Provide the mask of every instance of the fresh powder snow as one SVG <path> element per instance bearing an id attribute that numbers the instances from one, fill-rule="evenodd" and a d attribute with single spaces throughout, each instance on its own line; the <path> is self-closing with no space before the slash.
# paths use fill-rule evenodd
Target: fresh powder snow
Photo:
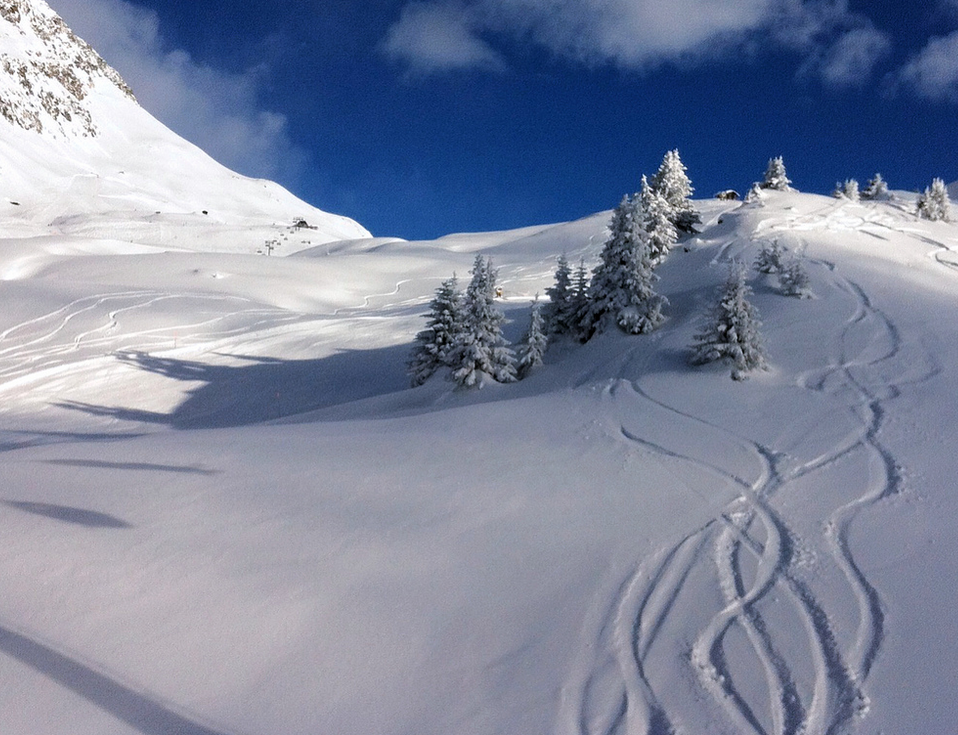
<path id="1" fill-rule="evenodd" d="M 656 269 L 665 318 L 653 333 L 631 336 L 612 328 L 584 344 L 557 338 L 524 381 L 461 390 L 439 373 L 411 389 L 405 366 L 437 288 L 455 272 L 463 283 L 478 254 L 495 262 L 505 337 L 517 344 L 528 327 L 533 299 L 552 285 L 557 256 L 597 266 L 611 214 L 508 232 L 452 235 L 425 243 L 373 237 L 355 222 L 311 208 L 275 185 L 232 175 L 154 121 L 113 80 L 98 76 L 83 101 L 97 135 L 46 126 L 40 132 L 0 119 L 0 571 L 0 732 L 27 735 L 316 735 L 480 735 L 950 733 L 958 731 L 955 703 L 958 477 L 958 224 L 918 218 L 913 193 L 862 202 L 765 188 L 759 204 L 697 199 L 698 233 L 684 236 Z M 745 264 L 769 365 L 739 383 L 722 363 L 690 365 L 691 348 L 732 263 Z M 0 45 L 46 53 L 57 45 L 30 35 L 28 12 L 48 13 L 37 0 L 0 5 Z M 750 264 L 773 243 L 805 268 L 808 298 L 791 298 Z"/>

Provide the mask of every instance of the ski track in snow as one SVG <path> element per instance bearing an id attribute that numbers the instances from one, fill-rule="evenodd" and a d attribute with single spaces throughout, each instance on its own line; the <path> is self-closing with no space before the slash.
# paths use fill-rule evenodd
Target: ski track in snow
<path id="1" fill-rule="evenodd" d="M 583 654 L 572 672 L 557 729 L 569 735 L 675 735 L 707 731 L 769 735 L 838 735 L 869 712 L 866 683 L 882 645 L 886 625 L 881 597 L 855 558 L 851 537 L 855 520 L 870 507 L 901 491 L 901 469 L 880 438 L 888 403 L 906 386 L 928 379 L 940 372 L 931 355 L 905 356 L 899 330 L 858 285 L 823 261 L 809 261 L 822 267 L 833 288 L 848 296 L 854 311 L 837 333 L 839 361 L 800 378 L 800 386 L 825 395 L 854 416 L 854 429 L 830 450 L 796 467 L 786 452 L 751 441 L 657 400 L 636 383 L 619 378 L 605 392 L 612 416 L 640 415 L 651 407 L 668 412 L 676 423 L 723 435 L 726 442 L 752 457 L 754 481 L 675 447 L 658 445 L 629 430 L 625 420 L 619 428 L 622 440 L 661 461 L 695 467 L 741 493 L 707 524 L 638 565 L 615 592 L 600 623 L 587 624 Z M 798 534 L 781 501 L 801 479 L 852 458 L 864 459 L 870 470 L 848 500 L 835 509 L 813 537 Z M 809 548 L 841 574 L 857 621 L 850 634 L 836 629 L 837 595 L 803 572 L 799 550 Z M 689 587 L 696 600 L 709 600 L 709 588 L 720 603 L 690 641 L 679 610 L 689 610 L 677 602 Z M 684 692 L 656 677 L 655 661 L 685 659 L 697 685 Z M 731 634 L 748 643 L 752 681 L 764 681 L 763 695 L 737 685 L 742 672 L 741 641 L 734 667 L 729 657 Z M 802 626 L 804 645 L 796 646 L 796 636 L 781 628 L 783 607 Z M 822 217 L 820 212 L 789 224 L 790 228 Z M 813 671 L 811 684 L 800 680 L 801 673 Z M 629 358 L 617 367 L 623 376 Z"/>
<path id="2" fill-rule="evenodd" d="M 264 308 L 243 297 L 202 294 L 133 291 L 94 295 L 79 299 L 51 312 L 22 322 L 0 332 L 0 379 L 8 388 L 15 379 L 27 375 L 34 377 L 45 371 L 88 357 L 127 351 L 145 351 L 151 349 L 168 349 L 182 345 L 199 336 L 205 342 L 254 332 L 262 328 L 273 328 L 301 319 L 302 315 L 272 308 Z M 220 309 L 205 318 L 146 329 L 118 329 L 121 319 L 135 311 L 150 309 L 163 301 L 185 301 L 220 305 L 234 303 L 229 310 Z M 231 325 L 239 313 L 243 318 Z M 190 312 L 202 314 L 200 309 L 194 308 Z"/>

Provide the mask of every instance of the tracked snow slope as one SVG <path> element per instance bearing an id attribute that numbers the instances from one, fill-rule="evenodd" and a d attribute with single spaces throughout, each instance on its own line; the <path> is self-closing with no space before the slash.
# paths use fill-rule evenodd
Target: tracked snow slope
<path id="1" fill-rule="evenodd" d="M 119 76 L 67 28 L 43 0 L 6 0 L 0 10 L 0 218 L 22 236 L 64 233 L 172 248 L 197 247 L 197 243 L 181 235 L 184 226 L 199 220 L 209 220 L 208 238 L 198 245 L 204 250 L 254 253 L 268 241 L 278 240 L 277 255 L 334 240 L 366 237 L 370 234 L 353 220 L 314 209 L 273 182 L 250 179 L 231 172 L 163 126 L 137 104 Z M 314 228 L 297 228 L 293 240 L 285 230 L 301 219 Z"/>
<path id="2" fill-rule="evenodd" d="M 958 725 L 954 696 L 958 462 L 952 443 L 958 421 L 958 226 L 917 220 L 909 202 L 855 203 L 796 193 L 769 193 L 761 206 L 702 201 L 704 231 L 675 250 L 659 271 L 670 321 L 649 337 L 606 335 L 585 346 L 554 345 L 542 370 L 520 384 L 459 393 L 441 379 L 407 390 L 403 363 L 433 289 L 455 270 L 464 278 L 477 250 L 500 265 L 511 338 L 523 331 L 533 295 L 549 286 L 556 254 L 595 263 L 608 214 L 562 225 L 414 243 L 366 241 L 315 247 L 294 258 L 199 252 L 213 226 L 198 218 L 181 227 L 182 253 L 64 233 L 22 240 L 17 223 L 0 225 L 0 576 L 0 732 L 52 735 L 83 732 L 207 735 L 340 734 L 598 734 L 955 732 Z M 773 239 L 806 258 L 814 298 L 787 299 L 771 278 L 751 275 L 772 369 L 736 384 L 725 367 L 690 368 L 685 357 L 700 317 L 733 258 L 748 263 Z"/>

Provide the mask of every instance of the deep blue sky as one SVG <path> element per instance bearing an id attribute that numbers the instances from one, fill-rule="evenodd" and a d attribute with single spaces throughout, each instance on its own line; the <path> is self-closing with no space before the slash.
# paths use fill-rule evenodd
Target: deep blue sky
<path id="1" fill-rule="evenodd" d="M 636 190 L 641 174 L 653 174 L 666 150 L 678 147 L 699 197 L 730 187 L 743 191 L 763 172 L 769 157 L 781 154 L 797 189 L 827 193 L 840 178 L 866 179 L 879 170 L 893 188 L 916 189 L 937 176 L 958 180 L 958 0 L 931 0 L 927 3 L 776 0 L 538 0 L 216 0 L 49 0 L 50 5 L 127 77 L 144 106 L 173 128 L 242 173 L 270 176 L 320 208 L 352 216 L 376 234 L 423 238 L 452 232 L 498 229 L 577 218 L 615 205 L 624 192 Z M 197 93 L 208 98 L 209 109 L 199 109 Z"/>

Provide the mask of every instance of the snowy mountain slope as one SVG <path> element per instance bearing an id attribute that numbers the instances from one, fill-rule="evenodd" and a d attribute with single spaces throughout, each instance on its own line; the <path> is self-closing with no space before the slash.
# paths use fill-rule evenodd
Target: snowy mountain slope
<path id="1" fill-rule="evenodd" d="M 565 225 L 410 243 L 381 241 L 315 247 L 292 259 L 218 253 L 171 252 L 66 233 L 23 239 L 17 222 L 0 226 L 0 445 L 3 449 L 0 564 L 0 731 L 26 733 L 517 733 L 653 733 L 951 732 L 958 727 L 950 676 L 958 665 L 955 642 L 954 436 L 958 382 L 958 226 L 917 220 L 909 202 L 855 203 L 796 193 L 768 193 L 763 206 L 701 201 L 704 228 L 660 266 L 659 290 L 669 298 L 668 323 L 650 336 L 605 335 L 584 346 L 554 345 L 543 369 L 520 384 L 459 393 L 441 378 L 408 390 L 403 364 L 432 290 L 455 270 L 464 279 L 477 249 L 499 264 L 513 339 L 525 328 L 530 299 L 549 285 L 556 254 L 596 261 L 608 214 Z M 751 274 L 772 369 L 736 384 L 724 367 L 690 368 L 686 349 L 732 259 L 747 263 L 773 238 L 806 257 L 814 298 L 784 298 L 772 278 Z M 207 225 L 191 219 L 180 233 L 199 250 Z"/>
<path id="2" fill-rule="evenodd" d="M 76 37 L 42 0 L 5 0 L 0 7 L 0 206 L 0 217 L 24 237 L 61 233 L 177 248 L 198 248 L 184 236 L 184 227 L 210 225 L 200 249 L 253 253 L 270 240 L 279 240 L 278 254 L 335 240 L 367 237 L 370 233 L 349 218 L 328 214 L 304 203 L 275 183 L 243 177 L 233 173 L 173 133 L 138 106 L 121 78 L 86 44 Z M 313 228 L 296 228 L 291 242 L 288 228 L 301 219 Z"/>

